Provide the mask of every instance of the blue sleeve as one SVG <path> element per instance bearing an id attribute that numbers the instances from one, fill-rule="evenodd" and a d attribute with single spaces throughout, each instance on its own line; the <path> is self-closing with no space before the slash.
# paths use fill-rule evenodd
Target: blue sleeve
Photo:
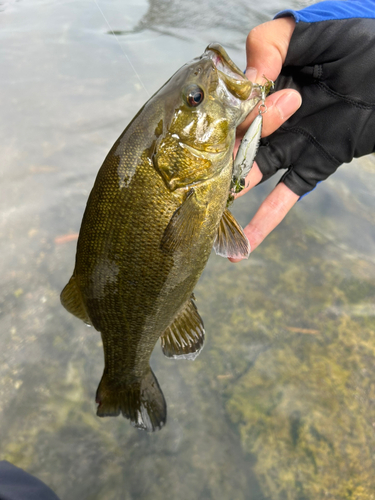
<path id="1" fill-rule="evenodd" d="M 292 16 L 298 24 L 299 21 L 303 22 L 312 23 L 321 21 L 350 19 L 355 18 L 366 18 L 375 19 L 375 0 L 329 0 L 311 5 L 301 10 L 292 10 L 290 9 L 282 11 L 275 15 L 275 19 L 281 17 Z"/>
<path id="2" fill-rule="evenodd" d="M 59 500 L 52 490 L 38 479 L 6 461 L 0 461 L 0 500 Z"/>

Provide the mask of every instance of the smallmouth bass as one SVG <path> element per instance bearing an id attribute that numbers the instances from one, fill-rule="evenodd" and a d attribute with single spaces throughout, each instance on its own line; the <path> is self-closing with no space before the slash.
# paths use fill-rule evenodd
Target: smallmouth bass
<path id="1" fill-rule="evenodd" d="M 236 128 L 265 93 L 263 88 L 248 81 L 219 44 L 210 44 L 202 55 L 180 68 L 154 96 L 145 104 L 112 147 L 100 169 L 88 200 L 80 231 L 73 275 L 61 294 L 61 302 L 68 311 L 99 331 L 103 342 L 105 367 L 96 398 L 98 416 L 116 416 L 121 413 L 136 427 L 150 431 L 159 429 L 166 423 L 166 404 L 157 380 L 150 367 L 149 360 L 156 342 L 160 338 L 164 354 L 171 358 L 194 359 L 203 347 L 205 331 L 192 292 L 205 266 L 213 247 L 218 254 L 228 257 L 248 256 L 250 249 L 246 236 L 227 208 L 233 173 L 233 152 Z"/>

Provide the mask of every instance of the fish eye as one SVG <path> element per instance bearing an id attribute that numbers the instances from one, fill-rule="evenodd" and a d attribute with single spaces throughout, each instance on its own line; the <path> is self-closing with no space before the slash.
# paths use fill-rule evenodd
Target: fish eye
<path id="1" fill-rule="evenodd" d="M 194 107 L 198 106 L 203 100 L 204 98 L 204 92 L 202 88 L 195 84 L 190 86 L 189 86 L 186 91 L 186 100 L 189 106 Z"/>

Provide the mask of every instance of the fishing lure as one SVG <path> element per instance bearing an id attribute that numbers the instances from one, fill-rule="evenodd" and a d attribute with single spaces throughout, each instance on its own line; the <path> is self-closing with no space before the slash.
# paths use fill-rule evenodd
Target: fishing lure
<path id="1" fill-rule="evenodd" d="M 259 146 L 262 131 L 263 121 L 263 116 L 267 111 L 267 107 L 265 103 L 265 99 L 270 90 L 274 88 L 274 82 L 264 77 L 266 80 L 266 84 L 262 86 L 262 95 L 260 103 L 258 107 L 258 114 L 245 134 L 242 140 L 235 159 L 234 161 L 232 182 L 231 187 L 231 193 L 232 195 L 240 193 L 246 186 L 246 182 L 245 180 L 253 165 Z"/>

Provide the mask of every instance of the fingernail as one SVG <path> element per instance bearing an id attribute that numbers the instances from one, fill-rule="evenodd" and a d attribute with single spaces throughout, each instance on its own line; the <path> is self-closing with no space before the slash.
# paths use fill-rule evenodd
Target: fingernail
<path id="1" fill-rule="evenodd" d="M 282 119 L 285 120 L 289 118 L 301 105 L 302 101 L 300 94 L 297 92 L 289 92 L 281 95 L 274 105 L 275 105 Z"/>
<path id="2" fill-rule="evenodd" d="M 247 68 L 246 69 L 246 73 L 245 71 L 246 76 L 251 82 L 255 82 L 256 81 L 257 73 L 257 69 L 253 67 L 249 67 Z"/>

